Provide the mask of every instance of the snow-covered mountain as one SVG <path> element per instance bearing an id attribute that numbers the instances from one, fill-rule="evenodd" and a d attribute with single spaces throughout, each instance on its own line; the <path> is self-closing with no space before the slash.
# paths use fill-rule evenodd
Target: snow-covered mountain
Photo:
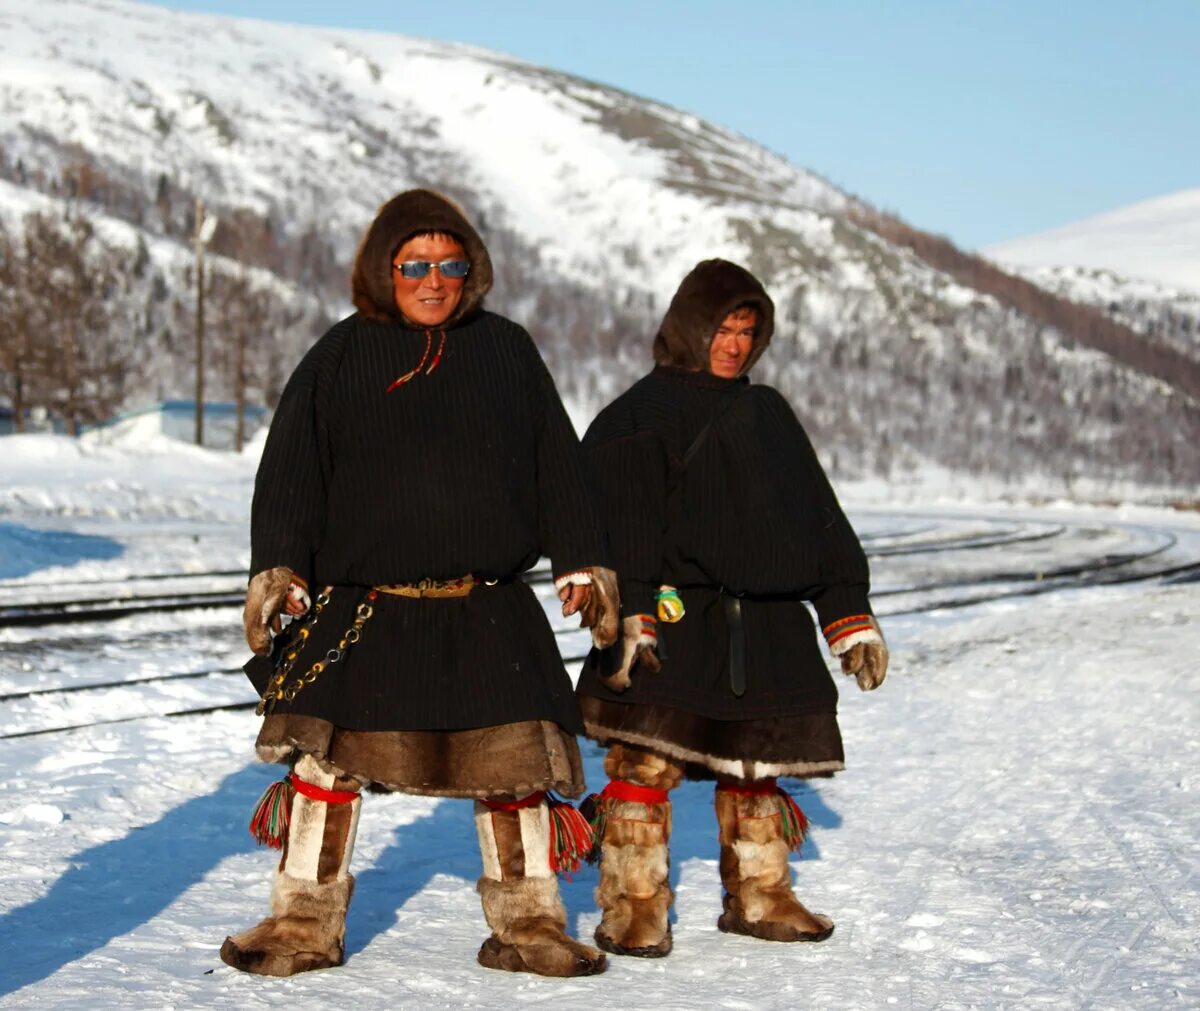
<path id="1" fill-rule="evenodd" d="M 8 0 L 0 10 L 0 222 L 13 231 L 32 202 L 71 203 L 94 217 L 101 234 L 137 249 L 142 272 L 133 288 L 130 333 L 140 344 L 128 401 L 185 393 L 190 382 L 190 214 L 197 195 L 221 218 L 213 245 L 218 276 L 242 260 L 257 268 L 251 282 L 274 300 L 254 387 L 266 401 L 322 325 L 348 308 L 347 264 L 377 205 L 401 188 L 426 184 L 455 196 L 482 227 L 498 268 L 491 306 L 527 324 L 581 421 L 648 366 L 650 337 L 679 279 L 700 259 L 719 255 L 744 263 L 764 280 L 779 306 L 777 338 L 757 372 L 789 395 L 835 472 L 894 474 L 927 465 L 1010 476 L 1044 475 L 1048 493 L 1081 478 L 1138 480 L 1165 490 L 1191 489 L 1200 466 L 1200 401 L 1194 384 L 1128 355 L 1096 352 L 1083 325 L 1074 333 L 971 285 L 970 272 L 935 270 L 913 244 L 883 238 L 863 203 L 737 134 L 653 101 L 483 50 L 386 34 L 314 28 L 175 12 L 120 0 Z M 215 396 L 229 387 L 219 361 L 209 377 Z"/>
<path id="2" fill-rule="evenodd" d="M 1129 205 L 1050 231 L 989 246 L 982 252 L 998 263 L 1025 268 L 1084 268 L 1155 283 L 1165 289 L 1180 289 L 1200 295 L 1200 187 Z"/>

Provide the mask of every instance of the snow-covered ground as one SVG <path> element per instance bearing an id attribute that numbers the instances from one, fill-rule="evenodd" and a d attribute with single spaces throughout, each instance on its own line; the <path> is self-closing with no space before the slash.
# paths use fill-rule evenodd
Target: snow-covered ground
<path id="1" fill-rule="evenodd" d="M 264 915 L 274 852 L 256 851 L 245 826 L 252 804 L 279 771 L 254 762 L 255 717 L 245 710 L 166 718 L 162 713 L 248 701 L 253 695 L 241 676 L 223 675 L 28 696 L 27 692 L 235 668 L 244 656 L 236 606 L 86 624 L 0 628 L 0 846 L 0 1007 L 506 1007 L 519 1003 L 602 1008 L 1180 1007 L 1200 1004 L 1200 744 L 1199 583 L 1166 579 L 1095 585 L 1105 575 L 1176 568 L 1200 560 L 1200 516 L 1152 509 L 1001 506 L 958 488 L 958 503 L 885 505 L 879 488 L 842 489 L 869 550 L 894 664 L 883 688 L 865 696 L 843 681 L 841 716 L 849 770 L 831 779 L 791 784 L 814 829 L 794 868 L 801 898 L 838 923 L 828 943 L 792 946 L 722 935 L 711 786 L 691 783 L 676 791 L 672 873 L 677 893 L 674 953 L 662 961 L 613 958 L 604 976 L 568 982 L 489 972 L 474 962 L 486 930 L 473 887 L 481 867 L 467 802 L 391 795 L 366 798 L 354 862 L 359 885 L 349 915 L 345 967 L 281 981 L 241 975 L 218 961 L 220 941 Z M 115 595 L 113 580 L 141 594 L 135 576 L 239 570 L 246 564 L 246 519 L 256 451 L 237 457 L 161 442 L 133 447 L 80 445 L 57 436 L 0 439 L 0 607 L 15 601 Z M 586 938 L 595 927 L 594 870 L 587 868 L 562 886 L 572 928 Z M 603 785 L 599 750 L 585 745 L 590 786 Z M 579 636 L 562 636 L 565 655 L 579 650 Z M 1000 595 L 984 603 L 956 607 L 969 596 Z"/>

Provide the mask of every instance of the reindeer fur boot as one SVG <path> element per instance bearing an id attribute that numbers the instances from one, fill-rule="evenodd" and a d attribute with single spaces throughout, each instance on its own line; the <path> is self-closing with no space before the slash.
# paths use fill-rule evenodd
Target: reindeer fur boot
<path id="1" fill-rule="evenodd" d="M 274 976 L 288 976 L 304 971 L 341 965 L 344 957 L 345 918 L 355 881 L 348 872 L 361 800 L 357 781 L 340 779 L 322 769 L 311 756 L 301 757 L 286 788 L 289 816 L 282 857 L 274 879 L 271 900 L 271 915 L 253 928 L 225 940 L 219 955 L 226 964 L 245 972 Z"/>
<path id="2" fill-rule="evenodd" d="M 789 849 L 799 848 L 806 825 L 802 815 L 789 797 L 776 787 L 772 779 L 744 785 L 720 784 L 714 795 L 720 842 L 720 872 L 725 891 L 722 914 L 717 923 L 720 930 L 775 941 L 822 941 L 831 935 L 835 926 L 827 917 L 809 912 L 793 895 L 788 858 Z"/>
<path id="3" fill-rule="evenodd" d="M 617 743 L 609 751 L 604 765 L 611 782 L 595 801 L 598 813 L 596 823 L 600 857 L 600 880 L 594 896 L 603 916 L 594 936 L 598 947 L 613 954 L 652 958 L 665 956 L 673 949 L 669 913 L 674 896 L 668 882 L 671 808 L 667 793 L 681 782 L 683 767 L 657 754 Z"/>
<path id="4" fill-rule="evenodd" d="M 536 794 L 517 802 L 476 801 L 475 816 L 485 871 L 478 884 L 484 915 L 492 934 L 479 949 L 478 962 L 488 968 L 558 977 L 580 976 L 601 973 L 605 967 L 605 954 L 572 939 L 566 932 L 566 913 L 558 892 L 557 880 L 551 863 L 550 812 L 543 794 Z"/>

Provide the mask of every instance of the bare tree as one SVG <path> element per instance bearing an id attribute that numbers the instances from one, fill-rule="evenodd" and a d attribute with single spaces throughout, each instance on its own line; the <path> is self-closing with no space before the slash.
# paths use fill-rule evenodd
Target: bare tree
<path id="1" fill-rule="evenodd" d="M 15 317 L 23 323 L 24 343 L 13 344 L 44 372 L 46 386 L 41 399 L 64 418 L 70 434 L 78 434 L 81 422 L 100 420 L 109 415 L 123 397 L 128 342 L 123 339 L 120 295 L 128 276 L 129 257 L 100 243 L 89 220 L 77 213 L 59 217 L 35 212 L 24 218 L 20 294 L 15 298 L 25 309 Z"/>

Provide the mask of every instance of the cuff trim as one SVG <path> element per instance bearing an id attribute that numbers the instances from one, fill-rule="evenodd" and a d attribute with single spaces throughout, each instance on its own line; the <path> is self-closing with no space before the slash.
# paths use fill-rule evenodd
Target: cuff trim
<path id="1" fill-rule="evenodd" d="M 307 589 L 307 584 L 305 582 L 294 575 L 293 576 L 288 588 L 288 596 L 292 597 L 303 604 L 305 611 L 311 610 L 312 602 Z"/>
<path id="2" fill-rule="evenodd" d="M 561 590 L 568 585 L 591 585 L 593 581 L 589 570 L 578 570 L 561 575 L 556 578 L 554 584 L 557 590 Z"/>
<path id="3" fill-rule="evenodd" d="M 874 617 L 866 613 L 843 618 L 824 627 L 823 632 L 833 656 L 840 656 L 858 642 L 882 642 L 883 640 Z"/>
<path id="4" fill-rule="evenodd" d="M 833 657 L 841 657 L 854 646 L 860 643 L 874 643 L 883 645 L 884 641 L 881 635 L 873 629 L 868 629 L 850 635 L 841 640 L 834 646 L 830 647 Z"/>
<path id="5" fill-rule="evenodd" d="M 650 646 L 655 646 L 657 642 L 656 625 L 656 620 L 652 615 L 644 614 L 639 614 L 635 616 L 640 621 L 640 627 L 636 645 L 641 646 L 645 645 Z"/>

